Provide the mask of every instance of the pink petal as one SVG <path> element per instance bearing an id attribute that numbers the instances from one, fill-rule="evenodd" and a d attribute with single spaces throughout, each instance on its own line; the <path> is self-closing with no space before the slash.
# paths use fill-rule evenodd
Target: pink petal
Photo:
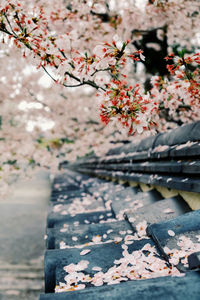
<path id="1" fill-rule="evenodd" d="M 175 236 L 175 232 L 171 230 L 168 230 L 168 235 L 173 236 Z"/>
<path id="2" fill-rule="evenodd" d="M 86 249 L 80 252 L 81 257 L 82 256 L 87 254 L 92 251 L 90 249 Z"/>
<path id="3" fill-rule="evenodd" d="M 168 208 L 163 211 L 165 214 L 175 213 L 174 212 L 172 209 Z"/>

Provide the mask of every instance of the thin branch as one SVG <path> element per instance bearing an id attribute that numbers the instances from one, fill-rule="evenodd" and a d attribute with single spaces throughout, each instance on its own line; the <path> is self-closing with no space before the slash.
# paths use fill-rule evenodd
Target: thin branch
<path id="1" fill-rule="evenodd" d="M 8 30 L 5 25 L 4 23 L 0 23 L 0 31 L 5 33 L 11 36 L 13 36 L 14 35 L 17 39 L 16 33 L 13 31 L 11 26 L 10 25 L 11 29 L 12 32 L 8 31 Z M 9 23 L 9 20 L 6 21 Z M 5 16 L 6 18 L 6 15 Z"/>
<path id="2" fill-rule="evenodd" d="M 10 32 L 5 28 L 0 27 L 0 31 L 5 33 L 9 35 L 14 35 Z"/>
<path id="3" fill-rule="evenodd" d="M 20 27 L 22 33 L 23 31 L 23 27 L 21 25 L 20 20 L 18 15 L 18 11 L 17 13 L 16 11 L 15 16 L 17 18 L 18 22 L 18 26 Z"/>
<path id="4" fill-rule="evenodd" d="M 33 92 L 30 91 L 32 90 L 27 89 L 30 96 L 33 97 L 34 100 L 39 103 L 43 106 L 49 108 L 50 109 L 48 105 L 39 100 Z"/>
<path id="5" fill-rule="evenodd" d="M 97 73 L 103 71 L 109 71 L 111 69 L 109 68 L 105 68 L 107 69 L 102 69 L 96 70 L 90 75 L 93 76 Z"/>
<path id="6" fill-rule="evenodd" d="M 64 83 L 61 84 L 65 87 L 79 87 L 85 85 L 85 83 L 81 83 L 76 85 L 68 85 Z"/>
<path id="7" fill-rule="evenodd" d="M 46 68 L 42 65 L 41 68 L 42 66 L 42 68 L 51 79 L 56 83 L 57 83 L 57 80 L 48 72 Z"/>
<path id="8" fill-rule="evenodd" d="M 6 14 L 6 12 L 4 15 L 11 30 L 13 35 L 16 36 L 16 34 L 13 29 L 9 20 Z"/>
<path id="9" fill-rule="evenodd" d="M 81 83 L 81 80 L 74 75 L 70 73 L 67 71 L 66 70 L 65 75 L 71 76 L 70 77 L 77 81 Z"/>
<path id="10" fill-rule="evenodd" d="M 67 59 L 67 58 L 64 52 L 60 50 L 62 49 L 58 48 L 59 52 L 62 54 L 65 59 Z"/>
<path id="11" fill-rule="evenodd" d="M 68 99 L 67 96 L 66 96 L 62 93 L 60 93 L 60 96 L 67 100 Z"/>
<path id="12" fill-rule="evenodd" d="M 81 80 L 80 79 L 76 77 L 72 74 L 68 72 L 66 72 L 64 73 L 68 75 L 72 78 L 81 83 L 77 84 L 78 85 L 68 85 L 64 83 L 60 83 L 65 87 L 79 87 L 85 85 L 89 85 L 97 89 L 102 89 L 103 91 L 107 91 L 102 87 L 98 86 L 94 81 L 89 81 L 91 80 L 81 82 Z M 57 81 L 47 70 L 43 65 L 42 67 L 47 74 L 53 81 L 57 83 Z"/>
<path id="13" fill-rule="evenodd" d="M 148 33 L 152 31 L 156 31 L 160 29 L 164 30 L 164 26 L 162 27 L 151 28 L 147 30 L 142 30 L 136 29 L 131 31 L 132 34 L 137 33 L 135 34 L 139 33 L 144 34 Z"/>
<path id="14" fill-rule="evenodd" d="M 97 90 L 100 89 L 104 91 L 105 91 L 107 90 L 102 87 L 97 85 L 94 81 L 89 80 L 87 81 L 83 81 L 85 85 L 86 84 L 89 85 L 97 89 Z"/>

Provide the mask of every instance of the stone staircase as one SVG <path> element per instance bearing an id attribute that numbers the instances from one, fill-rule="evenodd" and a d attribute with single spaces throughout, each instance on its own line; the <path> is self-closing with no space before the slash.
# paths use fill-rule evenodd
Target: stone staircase
<path id="1" fill-rule="evenodd" d="M 50 190 L 49 180 L 47 174 L 41 173 L 34 178 L 25 182 L 23 181 L 19 182 L 19 181 L 14 184 L 12 193 L 0 200 L 0 286 L 0 300 L 33 300 L 37 299 L 39 294 L 44 290 L 44 266 L 43 262 L 45 243 L 44 239 L 47 202 L 49 198 Z"/>
<path id="2" fill-rule="evenodd" d="M 0 300 L 32 300 L 37 299 L 37 297 L 44 287 L 43 286 L 43 263 L 42 258 L 36 261 L 30 261 L 30 264 L 8 264 L 4 262 L 0 263 Z"/>

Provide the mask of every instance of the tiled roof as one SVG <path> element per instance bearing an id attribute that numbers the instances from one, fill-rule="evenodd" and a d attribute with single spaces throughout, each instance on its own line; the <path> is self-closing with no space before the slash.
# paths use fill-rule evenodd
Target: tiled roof
<path id="1" fill-rule="evenodd" d="M 173 249 L 183 252 L 178 245 L 181 241 L 184 247 L 183 237 L 191 244 L 189 249 L 183 248 L 189 253 L 196 252 L 197 248 L 191 248 L 200 245 L 199 241 L 200 235 L 200 210 L 192 211 L 180 196 L 164 199 L 155 189 L 144 193 L 138 188 L 132 188 L 77 174 L 68 171 L 65 173 L 73 177 L 75 182 L 67 182 L 61 177 L 56 178 L 53 185 L 47 233 L 47 251 L 45 257 L 45 278 L 46 294 L 41 295 L 39 299 L 131 299 L 130 297 L 145 299 L 184 299 L 199 299 L 200 285 L 200 275 L 198 271 L 191 271 L 184 257 L 180 257 L 179 262 L 174 261 L 178 255 Z M 85 259 L 88 263 L 84 269 L 77 272 L 91 277 L 84 282 L 77 280 L 77 286 L 84 283 L 85 289 L 65 292 L 66 275 L 72 274 L 66 271 L 66 267 L 72 264 L 77 265 Z M 124 267 L 124 278 L 119 281 L 116 275 L 116 269 L 120 264 L 120 260 L 126 257 L 124 251 L 128 246 L 128 253 L 140 253 L 137 264 L 132 264 L 133 272 L 125 271 L 131 264 Z M 147 263 L 145 259 L 147 255 L 152 255 L 159 260 L 152 263 L 152 267 L 147 268 Z M 147 223 L 147 230 L 148 236 L 143 232 L 140 237 L 141 230 L 137 228 L 145 219 Z M 92 281 L 99 272 L 105 275 L 97 287 Z M 166 272 L 155 269 L 154 263 L 160 263 L 160 268 L 165 268 Z M 175 277 L 170 276 L 170 268 L 172 268 Z M 85 249 L 90 250 L 87 254 L 81 255 Z M 113 282 L 108 271 L 113 272 Z M 71 289 L 76 289 L 76 285 L 71 283 Z M 60 292 L 63 288 L 63 293 L 54 293 L 55 289 Z M 136 278 L 127 275 L 135 273 Z M 76 195 L 72 194 L 76 185 Z M 73 204 L 79 199 L 78 206 Z M 58 194 L 68 196 L 63 198 Z M 175 259 L 170 265 L 171 258 Z M 172 250 L 172 253 L 168 253 L 168 249 Z M 157 250 L 154 254 L 151 249 Z M 114 285 L 107 284 L 111 281 Z"/>
<path id="2" fill-rule="evenodd" d="M 200 137 L 200 121 L 178 129 L 170 133 L 160 134 L 155 137 L 147 139 L 136 145 L 129 144 L 111 151 L 104 157 L 99 158 L 95 157 L 80 160 L 69 167 L 88 174 L 83 174 L 69 169 L 55 178 L 52 187 L 51 201 L 47 221 L 47 233 L 45 261 L 45 294 L 40 295 L 40 300 L 51 299 L 97 300 L 104 299 L 176 299 L 180 300 L 185 299 L 196 300 L 200 298 L 200 210 L 192 211 L 191 207 L 200 208 L 200 183 L 199 179 Z M 94 174 L 116 182 L 90 177 Z"/>

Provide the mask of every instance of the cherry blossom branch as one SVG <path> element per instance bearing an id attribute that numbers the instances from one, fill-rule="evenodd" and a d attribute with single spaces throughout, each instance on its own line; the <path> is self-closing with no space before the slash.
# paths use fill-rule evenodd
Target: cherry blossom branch
<path id="1" fill-rule="evenodd" d="M 40 104 L 44 107 L 50 109 L 48 105 L 45 103 L 39 100 L 33 92 L 28 89 L 28 92 L 31 97 L 33 97 L 34 101 L 35 101 Z"/>
<path id="2" fill-rule="evenodd" d="M 124 30 L 122 25 L 127 16 L 130 20 L 134 14 L 132 9 L 123 16 L 123 13 L 117 11 L 113 12 L 106 5 L 106 13 L 101 14 L 95 12 L 95 4 L 92 5 L 84 1 L 84 13 L 82 14 L 83 3 L 81 1 L 79 9 L 71 7 L 65 16 L 59 10 L 46 18 L 43 7 L 38 6 L 38 16 L 33 18 L 17 0 L 8 0 L 14 3 L 11 7 L 11 16 L 19 28 L 13 29 L 8 16 L 6 21 L 14 34 L 10 33 L 10 37 L 15 39 L 14 41 L 16 45 L 22 44 L 30 50 L 34 52 L 34 56 L 40 57 L 40 61 L 38 67 L 42 67 L 43 69 L 54 82 L 58 82 L 65 87 L 79 87 L 85 85 L 89 85 L 104 93 L 99 93 L 102 97 L 101 117 L 103 122 L 107 124 L 111 119 L 116 118 L 124 126 L 129 128 L 129 134 L 134 132 L 133 126 L 140 127 L 139 131 L 150 127 L 156 114 L 161 109 L 159 104 L 164 103 L 164 108 L 169 110 L 173 115 L 177 110 L 177 108 L 184 109 L 186 107 L 180 107 L 180 103 L 184 105 L 188 103 L 192 106 L 197 103 L 199 95 L 198 86 L 197 72 L 192 74 L 189 70 L 183 59 L 181 64 L 168 67 L 172 77 L 162 83 L 155 82 L 152 91 L 149 95 L 145 93 L 141 85 L 137 84 L 131 86 L 130 72 L 126 66 L 131 63 L 144 59 L 141 49 L 132 53 L 134 41 L 129 47 L 130 39 L 125 42 L 121 40 L 118 35 L 114 41 L 109 33 L 117 32 L 116 36 Z M 147 23 L 141 23 L 138 28 L 154 28 L 149 30 L 154 31 L 161 29 L 167 34 L 170 23 L 165 20 L 162 25 L 156 26 L 156 22 L 153 22 L 149 19 Z M 155 9 L 154 13 L 161 13 L 158 19 L 167 17 L 169 8 L 173 9 L 173 5 L 166 3 L 166 7 L 156 3 L 150 7 L 146 6 L 147 12 L 150 9 Z M 55 23 L 58 19 L 63 24 L 70 25 L 69 32 L 59 35 L 55 29 L 54 37 L 51 36 L 54 26 L 51 26 L 52 16 Z M 73 33 L 73 24 L 77 24 L 78 17 L 85 22 L 86 28 L 89 24 L 92 30 L 87 37 L 80 27 Z M 110 71 L 108 81 L 103 78 L 103 73 L 98 80 L 103 83 L 101 87 L 92 79 L 96 73 Z M 146 30 L 133 29 L 135 30 L 128 30 L 131 40 L 134 33 L 144 35 L 150 32 Z M 59 71 L 59 80 L 56 79 L 47 68 L 49 66 Z M 185 67 L 185 71 L 180 74 L 176 72 L 181 65 Z M 74 41 L 75 48 L 69 47 L 68 42 Z M 67 83 L 67 78 L 75 80 L 75 84 Z M 108 37 L 107 41 L 102 41 L 104 34 Z M 67 23 L 68 16 L 70 16 L 70 24 Z M 108 20 L 110 28 L 105 24 Z M 98 27 L 95 26 L 98 17 Z M 8 6 L 5 6 L 5 13 L 6 13 Z M 86 45 L 81 45 L 83 40 Z M 99 44 L 94 46 L 97 40 Z M 93 38 L 94 32 L 97 37 Z M 2 24 L 2 29 L 6 30 Z M 90 40 L 92 45 L 90 50 Z M 137 49 L 141 48 L 138 44 Z"/>
<path id="3" fill-rule="evenodd" d="M 94 76 L 96 73 L 101 72 L 109 71 L 112 69 L 108 68 L 105 68 L 107 69 L 98 69 L 94 71 L 91 75 L 92 76 Z"/>
<path id="4" fill-rule="evenodd" d="M 98 90 L 99 89 L 104 90 L 102 91 L 106 91 L 107 90 L 102 87 L 97 85 L 94 81 L 89 80 L 85 81 L 84 79 L 81 83 L 81 80 L 72 74 L 68 72 L 65 72 L 65 74 L 70 76 L 71 78 L 76 80 L 76 81 L 80 82 L 79 84 L 75 85 L 68 85 L 64 83 L 60 83 L 65 87 L 79 87 L 85 85 L 89 85 L 93 87 Z M 41 66 L 48 76 L 56 83 L 58 83 L 58 82 L 47 70 L 44 66 Z"/>
<path id="5" fill-rule="evenodd" d="M 75 76 L 71 73 L 66 71 L 65 74 L 69 76 L 71 78 L 81 83 L 74 85 L 68 85 L 64 83 L 61 84 L 65 87 L 79 87 L 85 85 L 89 85 L 93 87 L 98 90 L 99 89 L 100 89 L 104 91 L 106 90 L 103 87 L 99 86 L 93 81 L 89 80 L 85 81 L 83 79 L 82 83 L 81 80 L 77 77 Z M 0 26 L 0 31 L 2 31 L 10 36 L 12 36 L 19 41 L 26 47 L 30 50 L 33 51 L 33 50 L 32 46 L 17 35 L 13 30 L 8 18 L 7 17 L 5 13 L 5 15 L 6 19 L 12 31 L 12 33 L 7 30 L 8 29 L 2 29 Z M 48 76 L 56 83 L 58 82 L 47 70 L 43 65 L 41 66 Z M 106 71 L 104 70 L 96 70 L 93 74 L 92 76 L 101 71 Z M 66 58 L 65 53 L 64 55 L 63 51 L 60 51 L 65 58 Z M 41 57 L 40 53 L 38 52 L 35 53 L 40 57 Z M 57 68 L 59 67 L 55 65 L 54 67 Z M 46 60 L 49 62 L 47 56 Z M 23 30 L 23 28 L 20 29 Z M 108 68 L 107 70 L 109 70 Z"/>
<path id="6" fill-rule="evenodd" d="M 11 30 L 14 36 L 16 36 L 15 32 L 14 31 L 8 18 L 6 14 L 6 12 L 4 15 Z"/>
<path id="7" fill-rule="evenodd" d="M 71 78 L 79 82 L 79 84 L 69 85 L 65 83 L 63 83 L 61 84 L 65 87 L 79 87 L 85 85 L 89 85 L 93 87 L 98 90 L 99 89 L 106 91 L 103 87 L 97 85 L 94 81 L 90 80 L 84 81 L 86 80 L 81 81 L 80 78 L 77 77 L 71 73 L 67 71 L 64 73 L 69 76 Z M 25 40 L 17 35 L 15 31 L 14 31 L 8 18 L 5 12 L 4 14 L 13 34 L 13 36 L 8 30 L 4 30 L 4 33 L 6 33 L 10 36 L 12 36 L 30 50 L 33 51 L 36 53 L 37 56 L 41 57 L 41 56 L 40 52 L 36 52 L 34 50 L 30 43 Z M 43 69 L 46 73 L 53 81 L 57 83 L 58 81 L 49 73 L 45 67 L 46 66 L 41 65 Z M 17 11 L 16 13 L 16 17 L 18 21 L 21 32 L 23 32 L 23 27 L 21 26 L 19 17 Z M 109 68 L 108 68 L 104 70 L 95 70 L 91 76 L 94 76 L 97 72 L 109 70 Z M 65 54 L 62 50 L 58 48 L 58 49 L 65 59 L 67 58 Z M 45 60 L 49 63 L 50 63 L 49 58 L 45 56 Z M 56 65 L 53 66 L 57 69 L 59 67 Z M 1 27 L 0 29 L 1 31 Z"/>

